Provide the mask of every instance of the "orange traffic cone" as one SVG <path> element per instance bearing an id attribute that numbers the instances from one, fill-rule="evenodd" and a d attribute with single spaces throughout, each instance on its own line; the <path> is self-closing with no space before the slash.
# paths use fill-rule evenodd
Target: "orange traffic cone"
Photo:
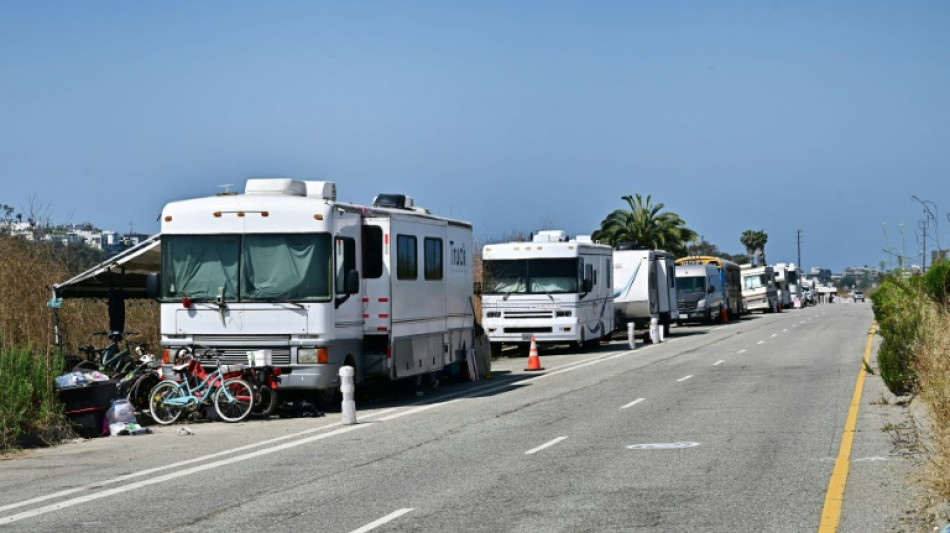
<path id="1" fill-rule="evenodd" d="M 527 366 L 524 371 L 536 371 L 545 370 L 541 366 L 536 342 L 534 336 L 532 336 Z"/>

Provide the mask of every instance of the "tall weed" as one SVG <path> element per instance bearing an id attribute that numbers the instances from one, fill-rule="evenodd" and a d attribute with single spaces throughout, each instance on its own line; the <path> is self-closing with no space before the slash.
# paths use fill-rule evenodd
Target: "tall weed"
<path id="1" fill-rule="evenodd" d="M 913 392 L 917 384 L 914 363 L 921 333 L 921 307 L 927 304 L 927 299 L 919 288 L 920 283 L 917 279 L 904 280 L 893 275 L 886 280 L 871 297 L 873 308 L 882 338 L 877 357 L 881 377 L 888 388 L 896 395 L 903 395 Z"/>
<path id="2" fill-rule="evenodd" d="M 0 235 L 0 451 L 11 446 L 21 434 L 25 433 L 42 441 L 53 442 L 66 426 L 56 392 L 52 389 L 53 378 L 63 372 L 62 355 L 78 353 L 78 345 L 92 344 L 102 348 L 108 341 L 103 337 L 92 336 L 94 331 L 109 329 L 108 306 L 106 300 L 84 299 L 65 300 L 58 313 L 61 346 L 54 346 L 54 313 L 47 305 L 52 295 L 52 285 L 69 279 L 94 264 L 100 258 L 85 248 L 67 247 Z M 126 303 L 126 328 L 142 332 L 135 340 L 148 342 L 154 351 L 159 347 L 159 308 L 156 302 L 132 300 Z"/>

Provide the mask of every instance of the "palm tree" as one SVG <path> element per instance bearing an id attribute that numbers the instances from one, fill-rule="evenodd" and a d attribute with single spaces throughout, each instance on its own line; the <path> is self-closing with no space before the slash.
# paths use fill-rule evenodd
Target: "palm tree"
<path id="1" fill-rule="evenodd" d="M 675 255 L 687 255 L 686 243 L 697 238 L 696 232 L 687 228 L 682 218 L 676 213 L 662 211 L 664 204 L 651 205 L 651 195 L 644 200 L 640 194 L 634 196 L 626 195 L 621 198 L 628 203 L 629 210 L 619 209 L 609 214 L 601 223 L 601 228 L 593 233 L 592 238 L 611 245 L 623 243 L 632 243 L 652 249 L 663 249 L 671 252 Z"/>
<path id="2" fill-rule="evenodd" d="M 740 237 L 740 241 L 745 247 L 748 253 L 755 261 L 756 265 L 765 265 L 765 259 L 764 248 L 769 236 L 762 230 L 745 230 Z"/>

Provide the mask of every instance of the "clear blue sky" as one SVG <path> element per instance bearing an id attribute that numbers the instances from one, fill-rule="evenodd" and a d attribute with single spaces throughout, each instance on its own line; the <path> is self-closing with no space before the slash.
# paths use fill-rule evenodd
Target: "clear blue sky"
<path id="1" fill-rule="evenodd" d="M 900 249 L 902 223 L 907 254 L 919 253 L 917 222 L 924 214 L 912 195 L 937 203 L 944 248 L 950 246 L 950 18 L 950 3 L 944 1 L 728 2 L 625 1 L 611 2 L 504 1 L 42 2 L 9 0 L 0 3 L 0 202 L 25 209 L 38 199 L 55 223 L 88 221 L 108 230 L 158 232 L 158 215 L 167 201 L 212 194 L 228 182 L 241 189 L 246 178 L 271 176 L 336 180 L 340 200 L 366 204 L 379 192 L 404 192 L 435 212 L 473 222 L 478 242 L 548 226 L 586 235 L 629 194 L 646 194 L 682 216 L 687 225 L 729 253 L 743 252 L 737 237 L 748 228 L 768 232 L 768 261 L 796 261 L 795 230 L 802 230 L 802 263 L 839 270 L 850 265 L 878 265 L 884 248 Z"/>

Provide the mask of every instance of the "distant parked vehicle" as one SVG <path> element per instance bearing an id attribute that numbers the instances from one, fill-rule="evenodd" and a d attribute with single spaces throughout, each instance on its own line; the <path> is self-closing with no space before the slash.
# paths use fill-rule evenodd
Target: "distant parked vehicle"
<path id="1" fill-rule="evenodd" d="M 865 297 L 863 292 L 861 291 L 853 291 L 852 294 L 852 298 L 854 302 L 858 302 L 859 301 L 863 303 L 865 301 Z"/>

